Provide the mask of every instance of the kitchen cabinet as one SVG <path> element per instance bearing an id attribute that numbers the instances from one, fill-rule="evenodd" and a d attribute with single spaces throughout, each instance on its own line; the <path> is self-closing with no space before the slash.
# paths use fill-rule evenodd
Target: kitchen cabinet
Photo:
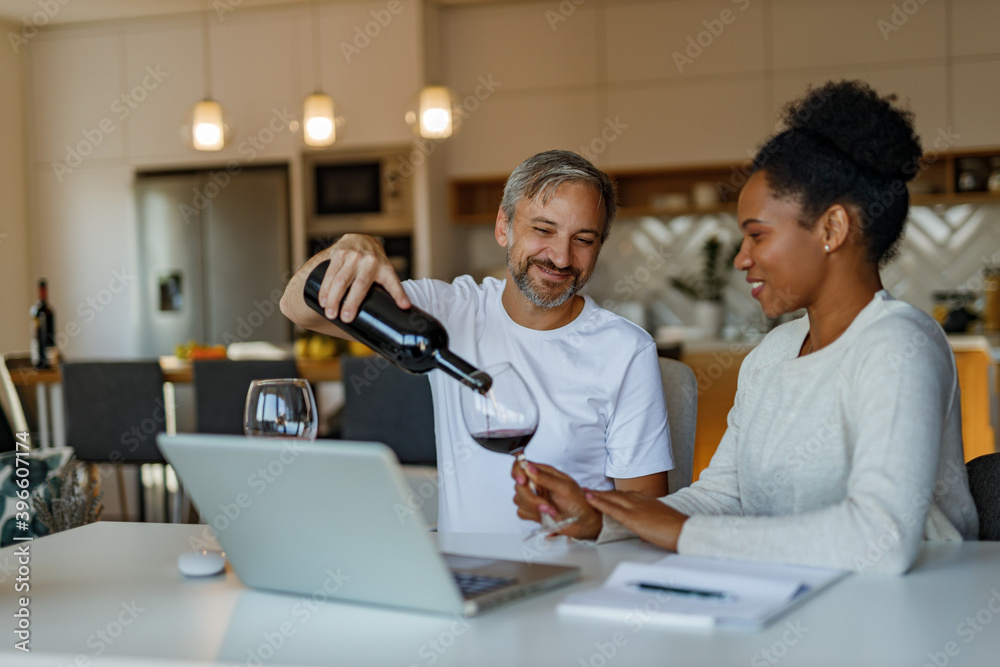
<path id="1" fill-rule="evenodd" d="M 693 369 L 698 385 L 698 394 L 695 445 L 693 461 L 693 480 L 697 480 L 702 470 L 707 467 L 727 428 L 727 416 L 733 405 L 736 392 L 739 369 L 745 357 L 753 348 L 749 345 L 718 343 L 701 345 L 685 346 L 681 354 L 681 360 Z"/>
<path id="2" fill-rule="evenodd" d="M 617 184 L 620 204 L 619 217 L 633 217 L 647 215 L 677 215 L 687 213 L 709 213 L 725 210 L 734 212 L 738 193 L 746 179 L 739 165 L 711 164 L 675 168 L 608 171 Z M 494 222 L 506 179 L 502 177 L 455 178 L 450 181 L 451 218 L 453 222 L 473 224 Z M 710 200 L 695 206 L 692 193 L 697 190 Z"/>
<path id="3" fill-rule="evenodd" d="M 981 455 L 997 451 L 995 427 L 1000 416 L 1000 376 L 997 365 L 1000 361 L 1000 336 L 949 335 L 948 339 L 955 355 L 961 393 L 964 455 L 966 461 Z M 693 480 L 697 480 L 702 470 L 707 467 L 726 430 L 726 420 L 735 398 L 739 368 L 753 346 L 720 342 L 688 346 L 681 352 L 681 360 L 692 368 L 698 382 L 698 406 L 694 458 Z"/>
<path id="4" fill-rule="evenodd" d="M 618 187 L 620 208 L 619 217 L 664 216 L 726 212 L 734 213 L 739 192 L 746 180 L 747 164 L 717 163 L 653 169 L 608 170 Z M 928 152 L 919 166 L 918 175 L 910 185 L 911 204 L 925 206 L 988 202 L 1000 202 L 1000 192 L 988 192 L 984 183 L 992 170 L 990 159 L 1000 157 L 1000 147 L 984 148 L 945 152 Z M 468 224 L 493 224 L 507 176 L 454 177 L 449 184 L 452 222 Z M 958 184 L 964 160 L 979 161 L 985 171 L 982 189 L 974 191 L 962 191 Z"/>

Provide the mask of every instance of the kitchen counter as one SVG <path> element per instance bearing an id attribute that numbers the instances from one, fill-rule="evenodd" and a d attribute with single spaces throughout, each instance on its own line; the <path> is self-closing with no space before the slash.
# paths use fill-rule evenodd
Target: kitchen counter
<path id="1" fill-rule="evenodd" d="M 10 364 L 11 377 L 15 386 L 31 387 L 40 384 L 56 384 L 61 382 L 61 374 L 58 366 L 42 370 L 36 369 L 27 364 Z M 296 359 L 300 376 L 313 382 L 336 381 L 340 380 L 340 361 L 336 357 L 328 359 Z M 190 383 L 192 379 L 192 362 L 173 356 L 164 356 L 159 359 L 165 382 L 180 383 Z"/>
<path id="2" fill-rule="evenodd" d="M 745 356 L 757 345 L 753 342 L 696 338 L 682 341 L 680 359 L 694 370 L 698 383 L 699 392 L 694 467 L 694 480 L 709 463 L 726 429 L 726 418 L 735 398 L 739 368 Z M 1000 360 L 1000 334 L 949 334 L 947 338 L 955 355 L 961 391 L 965 460 L 1000 450 L 995 437 L 1000 431 L 1000 374 L 996 371 Z"/>
<path id="3" fill-rule="evenodd" d="M 1000 332 L 995 333 L 947 334 L 947 338 L 954 352 L 964 351 L 981 350 L 990 355 L 993 362 L 1000 363 Z"/>

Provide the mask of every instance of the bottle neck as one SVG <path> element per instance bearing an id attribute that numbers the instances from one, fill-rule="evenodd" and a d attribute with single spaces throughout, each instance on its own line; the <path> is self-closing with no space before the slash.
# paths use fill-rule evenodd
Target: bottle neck
<path id="1" fill-rule="evenodd" d="M 47 286 L 43 283 L 44 284 L 39 284 L 38 291 L 39 301 L 47 301 Z"/>
<path id="2" fill-rule="evenodd" d="M 482 394 L 487 394 L 492 384 L 492 378 L 487 374 L 471 365 L 461 358 L 446 349 L 437 349 L 433 353 L 436 367 L 448 374 L 467 386 Z"/>

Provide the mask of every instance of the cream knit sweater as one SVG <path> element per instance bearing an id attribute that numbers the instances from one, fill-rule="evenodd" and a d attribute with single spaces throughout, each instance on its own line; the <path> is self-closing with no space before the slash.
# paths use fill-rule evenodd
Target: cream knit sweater
<path id="1" fill-rule="evenodd" d="M 976 539 L 978 522 L 964 467 L 958 382 L 952 352 L 940 327 L 925 313 L 880 291 L 836 342 L 802 358 L 797 356 L 809 328 L 805 317 L 773 330 L 745 360 L 740 370 L 738 390 L 725 434 L 709 466 L 692 486 L 664 498 L 664 502 L 690 517 L 679 536 L 679 553 L 800 564 L 851 570 L 903 573 L 912 565 L 922 540 Z M 632 535 L 607 516 L 599 543 Z"/>

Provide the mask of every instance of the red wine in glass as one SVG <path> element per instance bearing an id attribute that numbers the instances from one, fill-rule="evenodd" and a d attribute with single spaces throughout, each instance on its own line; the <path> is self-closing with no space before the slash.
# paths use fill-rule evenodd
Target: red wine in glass
<path id="1" fill-rule="evenodd" d="M 474 440 L 483 447 L 497 453 L 514 455 L 521 466 L 527 466 L 524 450 L 537 430 L 539 418 L 538 405 L 528 386 L 510 363 L 506 362 L 484 368 L 483 372 L 489 375 L 491 382 L 486 391 L 478 392 L 463 390 L 460 396 L 462 413 L 468 431 Z M 576 520 L 574 515 L 558 521 L 543 513 L 540 518 L 542 527 L 528 535 L 529 539 L 540 533 L 553 533 Z M 535 483 L 529 480 L 529 488 L 537 493 Z"/>
<path id="2" fill-rule="evenodd" d="M 499 453 L 516 455 L 522 451 L 534 435 L 535 430 L 502 429 L 471 434 L 474 440 L 479 444 L 487 449 Z"/>

